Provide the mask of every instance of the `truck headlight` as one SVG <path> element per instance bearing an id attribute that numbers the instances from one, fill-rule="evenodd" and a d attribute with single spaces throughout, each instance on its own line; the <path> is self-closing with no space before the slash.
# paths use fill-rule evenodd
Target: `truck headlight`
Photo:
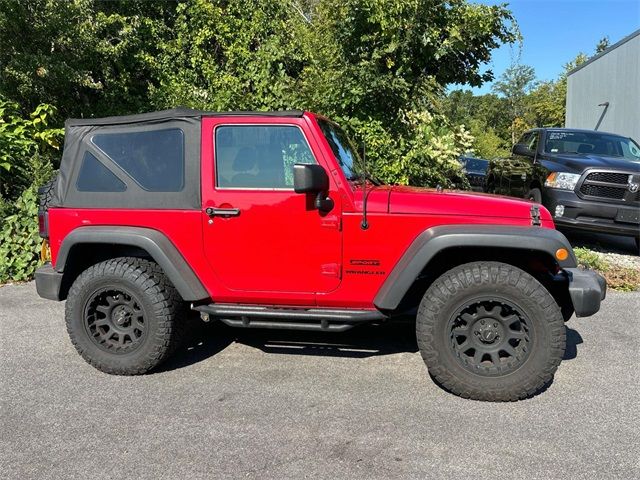
<path id="1" fill-rule="evenodd" d="M 581 174 L 575 174 L 563 172 L 554 172 L 549 175 L 545 181 L 545 187 L 568 190 L 574 190 L 578 180 L 579 180 Z"/>

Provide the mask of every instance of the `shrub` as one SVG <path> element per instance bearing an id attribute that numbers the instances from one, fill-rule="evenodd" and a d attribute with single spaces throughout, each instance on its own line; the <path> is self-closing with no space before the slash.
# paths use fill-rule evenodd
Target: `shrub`
<path id="1" fill-rule="evenodd" d="M 38 207 L 37 194 L 37 188 L 33 186 L 23 192 L 14 204 L 9 210 L 9 215 L 5 217 L 0 230 L 0 284 L 11 280 L 20 281 L 29 280 L 33 275 L 38 265 L 38 250 L 40 243 L 40 238 L 38 234 L 37 211 Z"/>

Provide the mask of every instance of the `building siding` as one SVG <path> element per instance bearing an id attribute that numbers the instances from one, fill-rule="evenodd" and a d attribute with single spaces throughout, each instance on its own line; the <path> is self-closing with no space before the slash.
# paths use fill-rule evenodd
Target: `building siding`
<path id="1" fill-rule="evenodd" d="M 640 143 L 640 29 L 589 62 L 589 63 L 570 72 L 568 77 L 566 107 L 566 127 L 572 128 L 595 129 L 605 107 L 597 106 L 605 102 L 610 102 L 598 130 L 615 133 L 630 137 Z"/>

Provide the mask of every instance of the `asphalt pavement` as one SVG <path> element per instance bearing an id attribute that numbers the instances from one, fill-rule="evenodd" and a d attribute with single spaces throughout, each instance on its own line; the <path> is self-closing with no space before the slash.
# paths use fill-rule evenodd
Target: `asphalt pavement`
<path id="1" fill-rule="evenodd" d="M 220 325 L 198 326 L 188 342 L 159 372 L 139 377 L 111 377 L 92 368 L 78 356 L 68 340 L 63 321 L 63 304 L 39 299 L 32 283 L 0 287 L 0 473 L 4 479 L 210 479 L 214 478 L 299 479 L 385 478 L 640 479 L 640 293 L 610 293 L 597 316 L 571 320 L 568 324 L 568 352 L 551 385 L 536 397 L 515 403 L 485 403 L 457 398 L 436 386 L 426 372 L 409 324 L 362 327 L 343 334 L 233 330 Z"/>

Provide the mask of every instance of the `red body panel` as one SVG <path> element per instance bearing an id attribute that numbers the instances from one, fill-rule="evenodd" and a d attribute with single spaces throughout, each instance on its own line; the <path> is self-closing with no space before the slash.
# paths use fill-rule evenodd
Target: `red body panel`
<path id="1" fill-rule="evenodd" d="M 147 227 L 163 232 L 175 245 L 201 281 L 215 302 L 283 305 L 328 306 L 350 308 L 373 308 L 373 300 L 383 282 L 414 239 L 425 229 L 439 225 L 462 224 L 491 224 L 529 226 L 531 203 L 492 196 L 464 194 L 406 187 L 368 187 L 368 230 L 361 230 L 362 192 L 349 184 L 337 163 L 312 114 L 305 114 L 302 118 L 244 117 L 212 117 L 202 119 L 201 210 L 115 210 L 50 208 L 49 213 L 51 251 L 54 264 L 61 244 L 66 235 L 76 228 L 91 225 L 117 225 Z M 263 190 L 219 189 L 215 187 L 214 128 L 222 124 L 280 124 L 295 125 L 301 128 L 318 163 L 328 171 L 331 182 L 329 194 L 336 206 L 327 214 L 322 214 L 310 204 L 308 196 L 288 190 Z M 209 217 L 204 211 L 207 207 L 239 208 L 241 212 L 238 217 Z M 548 211 L 541 207 L 542 227 L 554 228 Z"/>

